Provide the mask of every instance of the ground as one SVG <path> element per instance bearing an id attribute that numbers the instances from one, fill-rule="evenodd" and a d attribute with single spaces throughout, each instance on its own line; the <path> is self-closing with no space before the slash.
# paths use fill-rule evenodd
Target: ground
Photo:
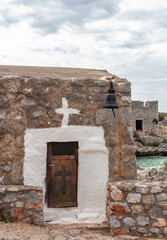
<path id="1" fill-rule="evenodd" d="M 98 225 L 92 224 L 87 225 L 83 224 L 60 225 L 57 224 L 53 225 L 46 225 L 43 227 L 32 225 L 25 223 L 5 223 L 1 222 L 0 225 L 0 239 L 3 240 L 55 240 L 90 240 L 130 240 L 132 239 L 141 240 L 141 238 L 132 237 L 126 236 L 112 237 L 110 234 L 108 226 L 105 224 Z"/>

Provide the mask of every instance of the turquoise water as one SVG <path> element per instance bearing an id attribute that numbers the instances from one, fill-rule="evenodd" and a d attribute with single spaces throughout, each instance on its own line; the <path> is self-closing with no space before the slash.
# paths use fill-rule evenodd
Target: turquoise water
<path id="1" fill-rule="evenodd" d="M 137 158 L 137 163 L 138 165 L 147 169 L 150 167 L 154 167 L 158 169 L 162 166 L 165 161 L 167 162 L 167 156 L 153 156 L 149 157 L 137 157 L 136 160 Z"/>

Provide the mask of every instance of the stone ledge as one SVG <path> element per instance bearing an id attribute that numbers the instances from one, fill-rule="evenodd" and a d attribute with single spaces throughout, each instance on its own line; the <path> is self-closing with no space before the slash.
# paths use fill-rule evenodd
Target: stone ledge
<path id="1" fill-rule="evenodd" d="M 21 221 L 31 223 L 33 223 L 37 225 L 43 225 L 43 193 L 42 188 L 29 186 L 19 185 L 0 185 L 0 221 L 8 222 L 9 221 Z"/>
<path id="2" fill-rule="evenodd" d="M 12 192 L 25 191 L 35 190 L 36 191 L 41 191 L 43 190 L 42 187 L 25 186 L 23 185 L 0 185 L 0 192 L 8 191 Z"/>
<path id="3" fill-rule="evenodd" d="M 108 185 L 109 194 L 108 192 L 107 213 L 110 225 L 111 233 L 113 235 L 118 235 L 127 234 L 140 237 L 147 237 L 147 236 L 159 238 L 159 237 L 163 237 L 167 238 L 167 182 L 145 182 L 134 180 L 123 180 L 125 181 L 110 182 Z"/>

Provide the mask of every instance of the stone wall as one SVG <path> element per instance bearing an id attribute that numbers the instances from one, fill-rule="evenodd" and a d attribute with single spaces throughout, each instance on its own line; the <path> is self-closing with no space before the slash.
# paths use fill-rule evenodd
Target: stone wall
<path id="1" fill-rule="evenodd" d="M 43 67 L 39 72 L 40 78 L 37 71 L 33 78 L 33 69 L 38 70 L 37 68 L 32 68 L 24 67 L 24 72 L 18 67 L 7 68 L 3 67 L 3 76 L 0 66 L 0 146 L 1 150 L 0 165 L 0 182 L 3 184 L 23 184 L 23 173 L 22 173 L 24 158 L 24 138 L 26 129 L 31 128 L 35 129 L 42 128 L 56 128 L 61 127 L 62 119 L 63 115 L 55 113 L 55 109 L 62 108 L 62 96 L 68 100 L 69 107 L 81 110 L 79 115 L 74 114 L 69 116 L 69 125 L 90 126 L 102 126 L 104 130 L 104 137 L 109 153 L 109 175 L 110 179 L 115 179 L 136 178 L 136 166 L 132 126 L 131 99 L 131 91 L 130 84 L 127 80 L 119 78 L 104 71 L 101 72 L 94 70 L 93 73 L 97 71 L 96 76 L 90 74 L 86 77 L 77 77 L 77 70 L 74 71 L 73 78 L 69 77 L 69 73 L 65 69 L 62 78 L 52 77 L 55 68 L 52 68 L 52 73 L 47 67 L 46 76 L 41 76 Z M 116 118 L 115 120 L 111 109 L 102 109 L 106 99 L 107 91 L 109 87 L 109 81 L 112 81 L 116 90 L 117 100 L 120 108 L 116 112 Z M 10 69 L 13 74 L 17 72 L 20 76 L 7 75 Z M 103 76 L 104 72 L 107 76 Z"/>
<path id="2" fill-rule="evenodd" d="M 136 120 L 142 120 L 143 124 L 143 127 L 142 132 L 144 135 L 157 136 L 159 135 L 158 119 L 158 101 L 149 101 L 145 103 L 141 101 L 132 101 L 132 107 L 133 125 L 133 130 L 135 133 L 136 129 Z M 139 132 L 141 132 L 140 130 Z"/>
<path id="3" fill-rule="evenodd" d="M 33 223 L 37 225 L 43 225 L 43 199 L 42 190 L 41 188 L 27 187 L 20 185 L 19 186 L 13 185 L 1 185 L 0 188 L 0 221 L 8 222 L 9 221 L 25 221 L 23 222 Z"/>
<path id="4" fill-rule="evenodd" d="M 108 198 L 107 211 L 111 232 L 112 235 L 125 235 L 127 234 L 136 236 L 155 237 L 163 237 L 167 238 L 167 182 L 159 183 L 161 182 L 144 182 L 131 180 L 127 181 L 122 181 L 116 182 L 109 184 L 109 191 Z"/>

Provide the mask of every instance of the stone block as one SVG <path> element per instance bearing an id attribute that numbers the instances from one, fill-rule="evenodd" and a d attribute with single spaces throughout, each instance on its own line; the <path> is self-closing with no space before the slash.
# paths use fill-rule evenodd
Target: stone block
<path id="1" fill-rule="evenodd" d="M 160 233 L 160 229 L 156 228 L 151 228 L 150 231 L 152 233 L 156 233 L 156 234 Z"/>
<path id="2" fill-rule="evenodd" d="M 143 237 L 147 238 L 151 238 L 152 237 L 152 233 L 148 233 L 143 235 L 145 236 Z"/>
<path id="3" fill-rule="evenodd" d="M 25 207 L 27 210 L 32 209 L 36 209 L 36 211 L 40 212 L 38 211 L 42 211 L 42 205 L 38 203 L 34 204 L 36 203 L 29 203 L 31 204 L 27 203 L 26 202 Z"/>
<path id="4" fill-rule="evenodd" d="M 3 199 L 4 202 L 13 202 L 17 200 L 17 196 L 16 193 L 8 193 Z"/>
<path id="5" fill-rule="evenodd" d="M 128 201 L 126 202 L 133 203 L 140 203 L 142 195 L 141 197 L 141 194 L 131 193 L 129 193 L 126 200 Z"/>
<path id="6" fill-rule="evenodd" d="M 153 205 L 155 203 L 155 199 L 154 195 L 145 195 L 144 197 L 143 195 L 142 201 L 143 203 L 149 205 Z"/>
<path id="7" fill-rule="evenodd" d="M 143 228 L 138 228 L 138 232 L 141 233 L 147 233 L 147 229 Z"/>
<path id="8" fill-rule="evenodd" d="M 140 205 L 134 205 L 131 207 L 132 213 L 133 215 L 137 214 L 141 214 L 139 213 L 143 212 L 143 208 L 142 205 L 138 204 Z"/>
<path id="9" fill-rule="evenodd" d="M 37 213 L 34 213 L 31 217 L 31 222 L 39 226 L 42 226 L 44 223 L 43 216 Z"/>
<path id="10" fill-rule="evenodd" d="M 165 216 L 167 215 L 167 210 L 164 210 L 162 211 Z"/>
<path id="11" fill-rule="evenodd" d="M 156 196 L 157 201 L 163 201 L 167 200 L 167 194 L 165 193 L 163 193 Z"/>
<path id="12" fill-rule="evenodd" d="M 118 91 L 122 93 L 130 93 L 131 91 L 131 83 L 127 82 L 125 83 L 119 83 L 118 86 Z"/>
<path id="13" fill-rule="evenodd" d="M 163 207 L 167 207 L 167 201 L 159 201 L 161 202 L 156 202 L 155 205 L 158 206 Z"/>
<path id="14" fill-rule="evenodd" d="M 127 214 L 131 211 L 130 210 L 128 206 L 127 203 L 117 202 L 112 202 L 110 205 L 111 215 L 116 215 Z"/>
<path id="15" fill-rule="evenodd" d="M 11 213 L 11 217 L 15 219 L 23 219 L 25 217 L 25 213 L 24 209 L 13 209 Z"/>
<path id="16" fill-rule="evenodd" d="M 135 226 L 135 220 L 129 217 L 127 217 L 123 219 L 123 223 L 125 224 L 125 227 L 130 227 Z"/>
<path id="17" fill-rule="evenodd" d="M 118 188 L 114 186 L 110 186 L 109 191 L 110 189 L 110 193 L 109 196 L 111 201 L 121 201 L 123 197 L 123 195 L 122 191 L 118 189 Z"/>
<path id="18" fill-rule="evenodd" d="M 124 235 L 128 234 L 129 230 L 125 228 L 116 228 L 118 229 L 111 230 L 111 235 Z"/>
<path id="19" fill-rule="evenodd" d="M 110 222 L 110 227 L 111 229 L 120 228 L 121 227 L 121 223 L 119 222 L 115 216 L 111 217 L 110 216 L 110 220 L 109 224 Z"/>
<path id="20" fill-rule="evenodd" d="M 150 192 L 153 193 L 158 193 L 164 191 L 164 187 L 160 185 L 159 185 L 152 187 Z"/>
<path id="21" fill-rule="evenodd" d="M 2 119 L 2 120 L 7 118 L 7 111 L 3 110 L 1 111 L 0 112 L 0 119 Z"/>
<path id="22" fill-rule="evenodd" d="M 131 120 L 131 108 L 129 107 L 122 107 L 120 108 L 121 116 L 121 124 L 128 124 Z"/>
<path id="23" fill-rule="evenodd" d="M 149 217 L 140 216 L 138 217 L 137 218 L 137 225 L 140 226 L 144 226 L 149 225 Z"/>
<path id="24" fill-rule="evenodd" d="M 22 106 L 32 106 L 36 105 L 35 101 L 33 100 L 26 99 L 22 99 L 21 102 Z"/>
<path id="25" fill-rule="evenodd" d="M 136 192 L 143 194 L 145 194 L 149 192 L 149 187 L 145 185 L 146 186 L 140 186 L 136 187 Z"/>
<path id="26" fill-rule="evenodd" d="M 39 117 L 45 114 L 45 112 L 41 110 L 37 110 L 39 111 L 34 111 L 33 114 L 34 117 Z"/>
<path id="27" fill-rule="evenodd" d="M 24 202 L 20 201 L 17 201 L 15 204 L 16 207 L 18 208 L 22 208 L 24 206 Z"/>
<path id="28" fill-rule="evenodd" d="M 125 96 L 125 95 L 121 97 L 119 103 L 122 105 L 130 105 L 131 103 L 131 97 L 129 96 Z"/>
<path id="29" fill-rule="evenodd" d="M 149 214 L 152 219 L 154 219 L 160 215 L 162 210 L 161 208 L 154 206 L 153 205 L 149 211 Z"/>
<path id="30" fill-rule="evenodd" d="M 163 218 L 156 218 L 153 223 L 152 226 L 152 227 L 156 227 L 160 228 L 166 226 L 166 220 Z"/>

